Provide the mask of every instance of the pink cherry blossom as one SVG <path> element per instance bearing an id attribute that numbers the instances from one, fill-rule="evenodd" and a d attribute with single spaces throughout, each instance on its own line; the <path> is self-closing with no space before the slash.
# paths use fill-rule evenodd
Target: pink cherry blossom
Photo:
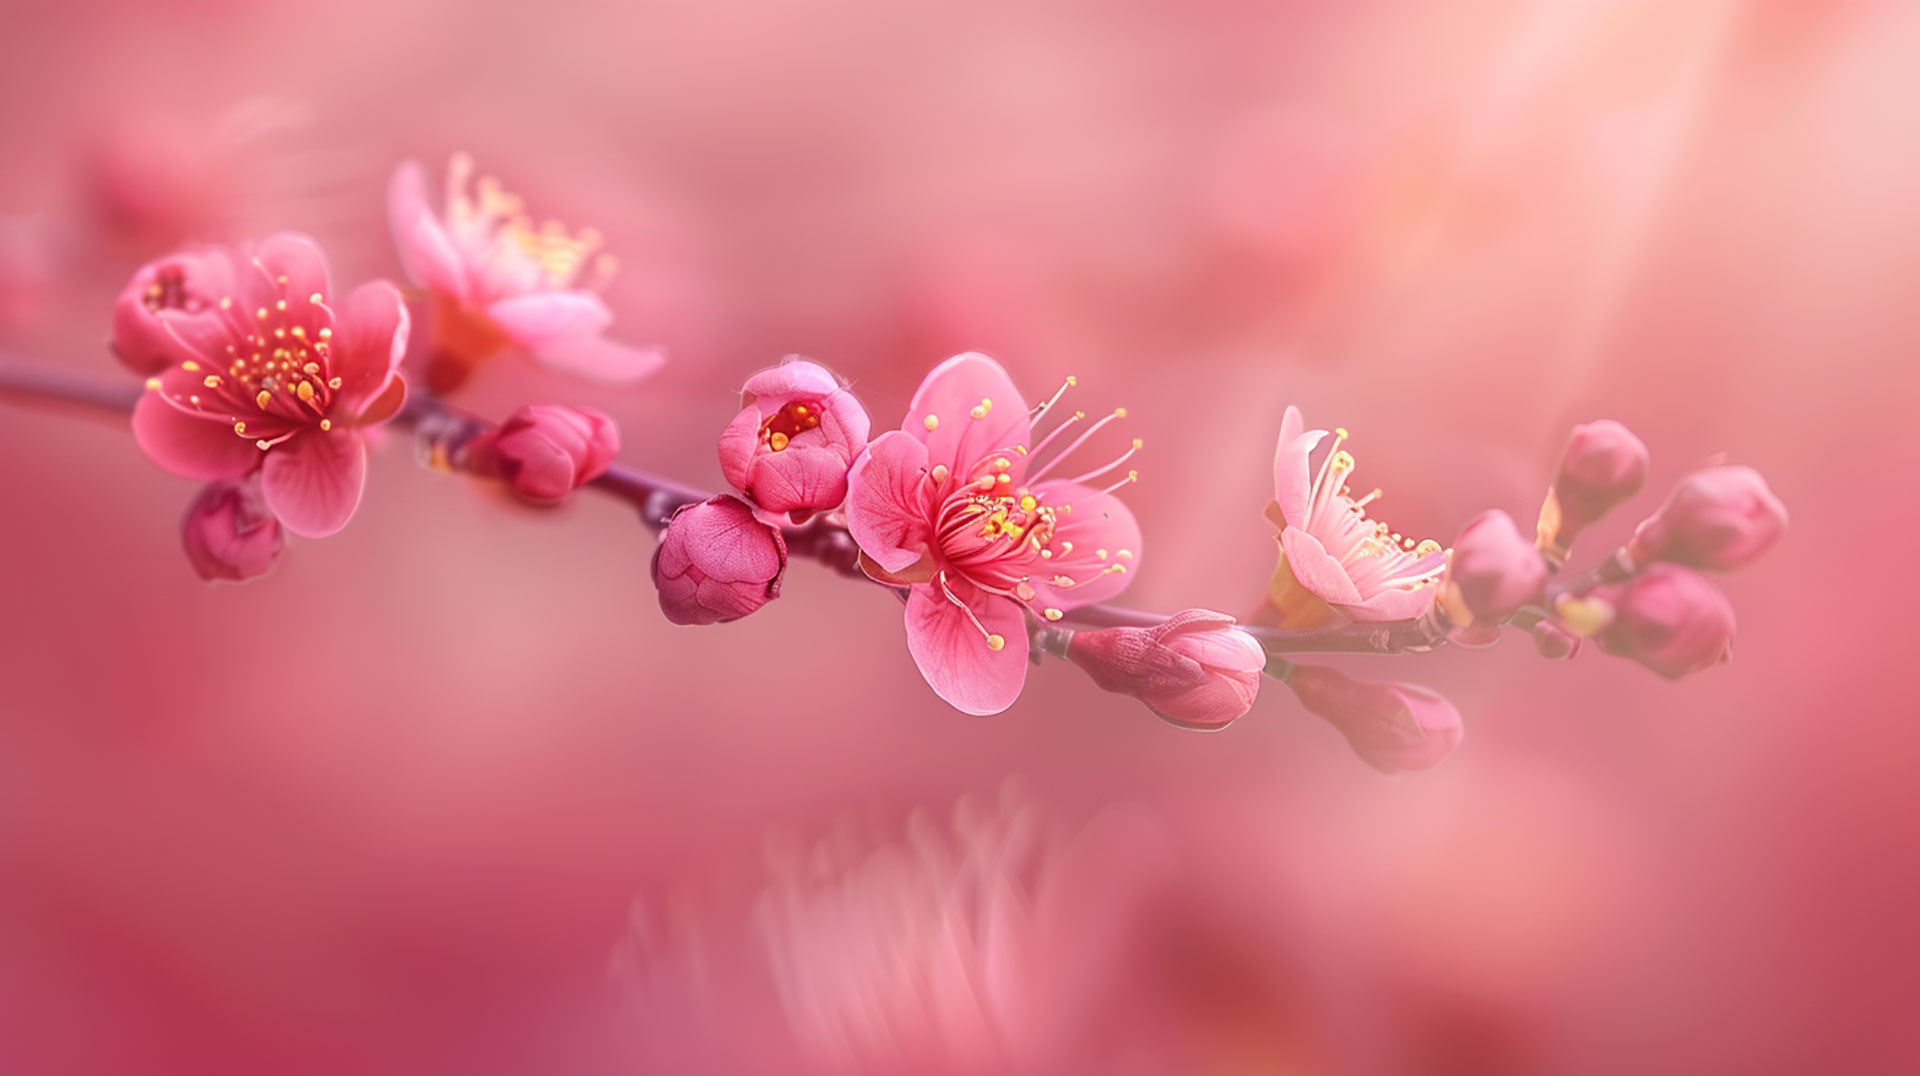
<path id="1" fill-rule="evenodd" d="M 1508 513 L 1492 508 L 1471 519 L 1455 538 L 1441 586 L 1441 607 L 1456 625 L 1500 624 L 1524 606 L 1541 602 L 1552 571 L 1533 542 L 1523 535 Z"/>
<path id="2" fill-rule="evenodd" d="M 204 481 L 239 479 L 259 471 L 264 502 L 289 531 L 307 537 L 324 537 L 344 527 L 360 501 L 366 474 L 366 430 L 391 418 L 404 400 L 405 386 L 396 368 L 406 347 L 408 316 L 397 289 L 383 281 L 363 284 L 341 298 L 333 293 L 324 256 L 313 240 L 295 233 L 277 233 L 249 253 L 225 251 L 232 291 L 214 300 L 217 317 L 165 317 L 167 369 L 152 378 L 132 417 L 136 443 L 159 467 L 179 476 Z"/>
<path id="3" fill-rule="evenodd" d="M 1234 618 L 1209 610 L 1189 609 L 1149 628 L 1123 627 L 1073 634 L 1066 654 L 1104 690 L 1135 696 L 1167 722 L 1187 728 L 1220 729 L 1247 713 L 1256 699 L 1267 656 L 1255 638 L 1234 628 Z"/>
<path id="4" fill-rule="evenodd" d="M 1659 562 L 1623 584 L 1596 588 L 1589 597 L 1611 607 L 1612 621 L 1595 637 L 1603 649 L 1612 654 L 1629 657 L 1666 678 L 1677 679 L 1730 660 L 1736 621 L 1730 602 L 1714 584 L 1689 568 Z"/>
<path id="5" fill-rule="evenodd" d="M 221 481 L 208 484 L 189 506 L 182 520 L 182 542 L 193 570 L 203 579 L 241 581 L 263 575 L 273 567 L 284 545 L 282 526 L 265 504 L 257 479 L 252 477 L 239 481 Z"/>
<path id="6" fill-rule="evenodd" d="M 613 271 L 612 256 L 598 252 L 602 237 L 590 228 L 574 234 L 552 223 L 537 229 L 517 196 L 504 192 L 495 178 L 485 175 L 469 188 L 474 166 L 471 158 L 461 153 L 450 161 L 444 211 L 436 214 L 428 201 L 426 174 L 418 162 L 404 162 L 391 178 L 388 194 L 390 225 L 408 275 L 432 294 L 435 366 L 431 379 L 438 390 L 455 388 L 473 367 L 509 343 L 560 372 L 603 382 L 630 382 L 651 373 L 665 358 L 660 348 L 627 346 L 603 338 L 613 316 L 598 294 Z"/>
<path id="7" fill-rule="evenodd" d="M 1725 465 L 1703 469 L 1680 481 L 1655 515 L 1640 523 L 1627 547 L 1629 559 L 1637 564 L 1667 561 L 1696 568 L 1723 571 L 1745 566 L 1768 551 L 1784 535 L 1788 520 L 1786 509 L 1757 470 L 1747 466 Z"/>
<path id="8" fill-rule="evenodd" d="M 1268 513 L 1281 528 L 1282 558 L 1268 597 L 1270 619 L 1291 626 L 1309 626 L 1333 620 L 1335 611 L 1357 621 L 1405 620 L 1419 615 L 1434 601 L 1435 583 L 1444 566 L 1444 551 L 1437 541 L 1403 538 L 1383 522 L 1367 519 L 1366 507 L 1382 495 L 1378 489 L 1356 499 L 1346 485 L 1356 462 L 1342 447 L 1348 433 L 1340 428 L 1316 468 L 1311 457 L 1327 431 L 1306 429 L 1297 407 L 1287 407 L 1275 455 L 1275 500 Z"/>
<path id="9" fill-rule="evenodd" d="M 1579 532 L 1640 491 L 1645 481 L 1650 457 L 1645 446 L 1627 427 L 1613 420 L 1600 420 L 1575 426 L 1541 516 L 1540 536 L 1547 544 L 1563 550 Z"/>
<path id="10" fill-rule="evenodd" d="M 619 451 L 619 432 L 614 420 L 598 410 L 550 404 L 523 405 L 495 430 L 484 436 L 476 449 L 485 456 L 492 471 L 500 476 L 518 497 L 535 505 L 559 504 L 573 490 L 604 473 Z"/>
<path id="11" fill-rule="evenodd" d="M 1458 747 L 1464 731 L 1459 713 L 1447 700 L 1431 690 L 1416 685 L 1357 681 L 1330 667 L 1312 665 L 1295 665 L 1284 679 L 1307 709 L 1327 720 L 1346 737 L 1357 755 L 1385 774 L 1432 768 Z"/>
<path id="12" fill-rule="evenodd" d="M 779 529 L 760 520 L 749 506 L 734 496 L 724 495 L 684 506 L 674 513 L 661 537 L 652 562 L 652 574 L 663 613 L 675 624 L 701 625 L 733 621 L 750 614 L 778 596 L 787 560 L 787 547 Z"/>
<path id="13" fill-rule="evenodd" d="M 234 294 L 233 264 L 225 248 L 209 246 L 179 252 L 150 262 L 137 270 L 116 301 L 113 318 L 112 351 L 127 367 L 142 375 L 154 375 L 176 363 L 177 342 L 168 322 L 179 323 L 183 335 L 192 338 L 217 328 L 224 316 L 218 305 L 220 298 Z"/>
<path id="14" fill-rule="evenodd" d="M 753 375 L 743 387 L 742 410 L 720 436 L 718 450 L 723 473 L 731 484 L 764 511 L 787 515 L 791 523 L 802 523 L 814 513 L 839 507 L 847 493 L 847 473 L 867 444 L 870 424 L 866 411 L 835 374 L 810 361 L 790 357 L 782 363 Z"/>
<path id="15" fill-rule="evenodd" d="M 911 586 L 906 615 L 909 650 L 929 684 L 949 703 L 969 714 L 995 714 L 1013 703 L 1025 682 L 1027 612 L 1058 621 L 1068 608 L 1109 599 L 1126 587 L 1140 552 L 1139 526 L 1114 491 L 1134 478 L 1133 471 L 1103 489 L 1086 484 L 1116 470 L 1140 447 L 1137 439 L 1121 457 L 1068 479 L 1046 477 L 1099 429 L 1126 414 L 1122 408 L 1090 425 L 1063 449 L 1040 463 L 1043 453 L 1086 418 L 1076 411 L 1035 444 L 1032 421 L 1049 415 L 1073 380 L 1031 413 L 1000 364 L 982 354 L 968 353 L 949 359 L 931 373 L 916 392 L 901 430 L 887 432 L 874 441 L 849 475 L 848 528 L 863 552 L 863 566 L 878 580 Z"/>

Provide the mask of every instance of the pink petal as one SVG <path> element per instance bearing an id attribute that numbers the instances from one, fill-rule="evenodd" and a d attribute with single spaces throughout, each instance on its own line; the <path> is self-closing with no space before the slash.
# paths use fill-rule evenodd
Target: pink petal
<path id="1" fill-rule="evenodd" d="M 785 403 L 785 398 L 799 396 L 826 396 L 841 390 L 841 383 L 834 374 L 818 364 L 794 356 L 790 356 L 779 364 L 760 371 L 748 379 L 742 390 L 743 394 L 754 398 L 779 397 L 784 398 L 771 409 L 776 410 Z"/>
<path id="2" fill-rule="evenodd" d="M 1312 593 L 1329 603 L 1343 605 L 1356 605 L 1361 602 L 1361 594 L 1349 575 L 1336 559 L 1329 554 L 1319 540 L 1298 527 L 1290 526 L 1282 531 L 1281 543 L 1289 565 L 1296 579 Z"/>
<path id="3" fill-rule="evenodd" d="M 347 414 L 359 415 L 374 401 L 386 393 L 406 350 L 410 329 L 410 317 L 399 291 L 386 281 L 373 281 L 354 288 L 335 310 L 336 321 L 332 352 L 334 373 L 342 379 L 339 399 Z"/>
<path id="4" fill-rule="evenodd" d="M 1303 419 L 1297 407 L 1289 406 L 1284 416 L 1274 461 L 1275 499 L 1287 524 L 1294 527 L 1305 526 L 1313 478 L 1309 460 L 1310 453 L 1325 436 L 1325 430 L 1303 431 Z"/>
<path id="5" fill-rule="evenodd" d="M 262 491 L 269 507 L 287 529 L 306 538 L 327 537 L 344 527 L 361 501 L 367 470 L 367 452 L 362 436 L 354 430 L 337 429 L 327 432 L 308 430 L 268 452 L 262 468 Z"/>
<path id="6" fill-rule="evenodd" d="M 533 354 L 538 361 L 560 372 L 585 379 L 616 384 L 633 382 L 645 377 L 659 368 L 665 362 L 666 352 L 661 347 L 625 345 L 596 336 L 566 339 L 534 349 Z"/>
<path id="7" fill-rule="evenodd" d="M 890 431 L 874 441 L 850 472 L 847 505 L 848 528 L 861 550 L 884 570 L 897 573 L 919 561 L 930 539 L 929 513 L 923 503 L 922 490 L 926 480 L 928 449 L 919 440 L 898 431 Z"/>
<path id="8" fill-rule="evenodd" d="M 261 453 L 250 439 L 235 434 L 231 425 L 222 419 L 198 416 L 181 411 L 152 391 L 140 398 L 133 411 L 132 428 L 137 445 L 160 468 L 179 477 L 208 481 L 241 477 L 261 464 Z"/>
<path id="9" fill-rule="evenodd" d="M 236 268 L 239 274 L 238 288 L 244 298 L 243 309 L 250 310 L 263 306 L 271 306 L 281 298 L 304 303 L 311 294 L 320 293 L 330 302 L 333 298 L 326 259 L 319 245 L 308 235 L 290 231 L 271 234 L 251 251 L 251 261 L 244 261 Z M 287 278 L 285 285 L 278 282 L 282 276 Z"/>
<path id="10" fill-rule="evenodd" d="M 1142 542 L 1141 531 L 1130 509 L 1117 496 L 1067 481 L 1043 481 L 1033 488 L 1046 504 L 1072 506 L 1071 511 L 1057 516 L 1053 559 L 1047 563 L 1048 578 L 1034 577 L 1035 604 L 1067 609 L 1110 599 L 1125 589 L 1138 569 Z M 1056 574 L 1081 581 L 1072 586 L 1057 586 L 1049 580 Z M 1072 553 L 1060 554 L 1063 540 L 1073 542 Z M 1124 567 L 1125 571 L 1108 571 L 1115 566 Z M 1125 558 L 1118 555 L 1124 549 L 1131 555 Z M 1104 559 L 1098 555 L 1103 549 L 1108 554 Z"/>
<path id="11" fill-rule="evenodd" d="M 1011 599 L 990 594 L 958 579 L 951 579 L 950 588 L 973 612 L 987 632 L 999 635 L 1005 644 L 999 651 L 991 650 L 986 637 L 967 612 L 947 598 L 936 585 L 915 585 L 910 592 L 905 619 L 910 653 L 930 686 L 947 702 L 969 715 L 996 714 L 1011 705 L 1022 690 L 1028 662 L 1025 620 L 1020 606 Z"/>
<path id="12" fill-rule="evenodd" d="M 750 404 L 732 420 L 723 431 L 718 441 L 718 456 L 725 480 L 736 489 L 745 491 L 748 480 L 748 468 L 757 447 L 760 426 L 763 420 L 762 411 Z"/>
<path id="13" fill-rule="evenodd" d="M 407 396 L 406 382 L 400 376 L 394 376 L 388 382 L 383 392 L 365 406 L 361 412 L 352 419 L 352 425 L 365 427 L 378 425 L 391 419 L 403 406 Z"/>
<path id="14" fill-rule="evenodd" d="M 1359 602 L 1331 602 L 1351 619 L 1370 622 L 1413 619 L 1421 615 L 1432 605 L 1437 592 L 1435 587 L 1427 585 L 1410 590 L 1397 587 L 1383 591 Z"/>
<path id="15" fill-rule="evenodd" d="M 397 168 L 389 184 L 388 195 L 389 222 L 400 258 L 412 280 L 431 290 L 463 302 L 470 296 L 462 261 L 447 232 L 427 200 L 425 172 L 416 161 L 406 161 Z"/>
<path id="16" fill-rule="evenodd" d="M 589 292 L 573 290 L 535 292 L 517 295 L 490 303 L 486 309 L 488 316 L 500 330 L 522 348 L 535 353 L 560 342 L 598 337 L 612 322 L 612 314 L 598 296 Z"/>
<path id="17" fill-rule="evenodd" d="M 988 453 L 1030 443 L 1031 429 L 1027 405 L 1002 367 L 993 359 L 977 353 L 966 353 L 946 360 L 930 373 L 913 398 L 901 429 L 927 446 L 930 465 L 944 464 L 957 474 L 966 474 L 972 464 Z M 1024 473 L 1024 456 L 1014 456 L 1014 482 Z M 971 412 L 985 400 L 991 403 L 982 419 L 971 418 Z M 930 416 L 936 419 L 935 428 L 928 430 L 925 420 Z"/>

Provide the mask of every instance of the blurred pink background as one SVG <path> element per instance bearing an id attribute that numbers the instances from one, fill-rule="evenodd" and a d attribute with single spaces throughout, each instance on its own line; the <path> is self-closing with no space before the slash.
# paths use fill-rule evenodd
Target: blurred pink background
<path id="1" fill-rule="evenodd" d="M 1148 450 L 1130 491 L 1147 543 L 1128 605 L 1248 609 L 1271 572 L 1270 455 L 1284 406 L 1353 431 L 1352 451 L 1397 528 L 1443 540 L 1482 506 L 1531 518 L 1569 425 L 1603 415 L 1627 422 L 1655 451 L 1650 488 L 1583 547 L 1600 554 L 1685 471 L 1722 453 L 1765 471 L 1795 520 L 1774 556 L 1726 583 L 1742 619 L 1734 664 L 1677 685 L 1596 653 L 1550 665 L 1526 644 L 1346 664 L 1358 674 L 1429 682 L 1460 705 L 1471 735 L 1439 770 L 1385 782 L 1277 689 L 1224 734 L 1182 733 L 1063 666 L 1039 670 L 1011 712 L 975 720 L 946 709 L 913 670 L 893 599 L 797 564 L 781 601 L 738 625 L 678 630 L 654 607 L 645 529 L 604 498 L 532 513 L 385 445 L 360 514 L 338 538 L 294 544 L 273 577 L 241 588 L 201 585 L 180 555 L 176 522 L 193 489 L 154 470 L 115 423 L 0 405 L 0 1071 L 23 1074 L 419 1074 L 866 1071 L 1488 1074 L 1910 1072 L 1920 1068 L 1920 872 L 1908 631 L 1920 375 L 1920 6 L 1883 0 L 900 4 L 884 2 L 160 4 L 5 0 L 0 79 L 0 349 L 111 379 L 106 313 L 130 270 L 179 239 L 312 230 L 343 281 L 399 273 L 381 215 L 384 179 L 397 161 L 467 149 L 541 213 L 603 230 L 622 267 L 608 293 L 622 338 L 668 344 L 671 365 L 637 389 L 600 390 L 499 361 L 461 401 L 493 417 L 529 398 L 597 405 L 621 419 L 628 461 L 717 487 L 713 442 L 747 373 L 796 351 L 843 371 L 885 429 L 933 362 L 966 348 L 998 356 L 1035 399 L 1075 373 L 1091 400 L 1128 405 Z M 952 934 L 911 914 L 960 891 L 1008 928 Z"/>

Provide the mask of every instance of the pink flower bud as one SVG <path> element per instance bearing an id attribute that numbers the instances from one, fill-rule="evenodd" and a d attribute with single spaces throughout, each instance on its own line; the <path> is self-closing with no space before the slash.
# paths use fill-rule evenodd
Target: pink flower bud
<path id="1" fill-rule="evenodd" d="M 1710 570 L 1729 570 L 1746 565 L 1765 553 L 1785 533 L 1788 513 L 1757 470 L 1747 466 L 1727 465 L 1707 468 L 1682 479 L 1656 513 L 1639 525 L 1627 547 L 1630 559 L 1637 564 L 1664 561 Z"/>
<path id="2" fill-rule="evenodd" d="M 1493 508 L 1475 517 L 1460 531 L 1453 546 L 1442 591 L 1443 611 L 1457 624 L 1497 624 L 1510 618 L 1522 606 L 1541 602 L 1552 570 L 1532 541 L 1525 537 L 1508 514 Z"/>
<path id="3" fill-rule="evenodd" d="M 793 522 L 801 522 L 814 513 L 839 507 L 847 495 L 849 469 L 867 445 L 870 426 L 868 414 L 834 374 L 814 363 L 793 357 L 754 375 L 743 388 L 743 409 L 721 435 L 717 449 L 725 478 L 757 506 L 771 513 L 788 513 Z"/>
<path id="4" fill-rule="evenodd" d="M 549 404 L 525 405 L 513 413 L 490 437 L 487 447 L 494 470 L 522 500 L 541 505 L 557 504 L 578 487 L 603 473 L 619 451 L 618 427 L 610 417 L 596 410 Z"/>
<path id="5" fill-rule="evenodd" d="M 135 273 L 115 303 L 111 349 L 124 364 L 141 375 L 151 375 L 198 356 L 193 345 L 206 336 L 220 333 L 223 315 L 218 302 L 235 294 L 231 264 L 226 253 L 218 248 L 203 248 L 171 255 L 146 264 Z"/>
<path id="6" fill-rule="evenodd" d="M 1234 627 L 1234 618 L 1216 612 L 1192 608 L 1149 628 L 1123 627 L 1073 634 L 1066 655 L 1104 690 L 1136 696 L 1165 721 L 1187 728 L 1220 729 L 1248 712 L 1255 701 L 1267 656 L 1255 639 Z"/>
<path id="7" fill-rule="evenodd" d="M 680 624 L 707 624 L 732 621 L 750 614 L 778 596 L 787 558 L 787 547 L 779 529 L 761 521 L 749 506 L 734 496 L 721 495 L 699 503 L 684 505 L 671 518 L 653 558 L 652 573 L 662 611 L 670 621 Z"/>
<path id="8" fill-rule="evenodd" d="M 1307 709 L 1331 722 L 1348 740 L 1357 755 L 1386 774 L 1430 768 L 1444 759 L 1459 743 L 1464 733 L 1459 713 L 1445 698 L 1417 685 L 1357 681 L 1327 666 L 1295 665 L 1285 679 Z"/>
<path id="9" fill-rule="evenodd" d="M 1550 493 L 1548 509 L 1543 510 L 1542 533 L 1562 546 L 1580 531 L 1640 491 L 1645 482 L 1649 458 L 1647 448 L 1629 429 L 1614 420 L 1602 420 L 1575 426 Z M 1548 527 L 1550 513 L 1553 526 Z"/>
<path id="10" fill-rule="evenodd" d="M 1631 658 L 1665 677 L 1676 679 L 1731 659 L 1730 646 L 1736 627 L 1734 613 L 1726 596 L 1705 577 L 1684 567 L 1659 562 L 1624 584 L 1597 588 L 1589 597 L 1604 602 L 1614 610 L 1612 620 L 1596 639 L 1606 652 Z"/>
<path id="11" fill-rule="evenodd" d="M 1573 658 L 1579 651 L 1581 638 L 1554 620 L 1541 620 L 1532 625 L 1531 634 L 1535 645 L 1541 656 L 1551 660 L 1564 660 Z"/>
<path id="12" fill-rule="evenodd" d="M 285 542 L 281 525 L 264 503 L 257 480 L 215 482 L 205 486 L 189 506 L 182 520 L 182 542 L 192 568 L 201 579 L 241 581 L 266 574 L 273 566 Z"/>

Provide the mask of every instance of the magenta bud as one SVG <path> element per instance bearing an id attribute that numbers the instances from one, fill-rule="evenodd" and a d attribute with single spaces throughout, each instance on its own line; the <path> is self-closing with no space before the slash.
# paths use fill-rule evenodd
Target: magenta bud
<path id="1" fill-rule="evenodd" d="M 1531 634 L 1536 648 L 1542 656 L 1551 660 L 1564 660 L 1573 658 L 1580 648 L 1581 638 L 1554 620 L 1541 620 L 1532 625 Z"/>
<path id="2" fill-rule="evenodd" d="M 1215 612 L 1191 608 L 1149 628 L 1122 627 L 1073 634 L 1066 655 L 1105 690 L 1135 696 L 1168 723 L 1190 728 L 1218 730 L 1247 713 L 1256 699 L 1266 656 L 1256 639 L 1234 627 L 1234 618 Z"/>
<path id="3" fill-rule="evenodd" d="M 1603 419 L 1574 427 L 1542 516 L 1541 531 L 1550 544 L 1564 547 L 1576 534 L 1634 495 L 1644 486 L 1650 454 L 1639 438 L 1619 422 Z"/>
<path id="4" fill-rule="evenodd" d="M 220 300 L 231 298 L 234 288 L 231 265 L 225 252 L 217 248 L 201 248 L 159 258 L 137 270 L 116 301 L 113 317 L 112 352 L 128 367 L 141 375 L 151 375 L 196 356 L 195 343 L 217 336 L 224 343 L 225 333 Z"/>
<path id="5" fill-rule="evenodd" d="M 539 505 L 558 504 L 575 489 L 603 473 L 619 451 L 619 437 L 616 422 L 597 410 L 550 404 L 521 406 L 487 439 L 485 450 L 494 470 L 522 500 Z"/>
<path id="6" fill-rule="evenodd" d="M 849 470 L 866 446 L 871 425 L 866 411 L 835 374 L 810 361 L 792 357 L 752 376 L 744 386 L 741 411 L 722 433 L 717 448 L 725 478 L 751 502 L 771 513 L 785 513 L 797 524 L 813 514 L 838 507 L 847 495 Z"/>
<path id="7" fill-rule="evenodd" d="M 212 483 L 204 487 L 189 506 L 182 520 L 182 542 L 191 566 L 201 579 L 241 581 L 261 576 L 273 567 L 285 541 L 280 523 L 265 504 L 256 478 Z"/>
<path id="8" fill-rule="evenodd" d="M 1460 742 L 1464 732 L 1459 712 L 1448 701 L 1431 690 L 1416 685 L 1357 681 L 1327 666 L 1294 665 L 1285 681 L 1308 710 L 1326 719 L 1346 737 L 1355 752 L 1366 762 L 1387 774 L 1431 768 L 1443 760 Z"/>
<path id="9" fill-rule="evenodd" d="M 1553 569 L 1506 512 L 1491 508 L 1468 522 L 1455 539 L 1442 587 L 1442 609 L 1457 625 L 1496 625 L 1512 617 L 1522 606 L 1541 603 Z"/>
<path id="10" fill-rule="evenodd" d="M 1701 569 L 1725 571 L 1741 567 L 1760 557 L 1778 541 L 1787 528 L 1787 511 L 1759 472 L 1748 466 L 1724 465 L 1700 470 L 1680 481 L 1658 511 L 1639 525 L 1627 546 L 1628 557 L 1636 564 L 1664 561 Z"/>
<path id="11" fill-rule="evenodd" d="M 779 529 L 760 520 L 749 506 L 732 495 L 723 495 L 681 507 L 670 519 L 652 560 L 652 573 L 663 613 L 672 623 L 701 625 L 738 620 L 778 597 L 787 558 L 787 547 Z"/>
<path id="12" fill-rule="evenodd" d="M 1601 647 L 1609 653 L 1630 658 L 1673 680 L 1729 660 L 1736 627 L 1734 612 L 1727 598 L 1712 582 L 1688 568 L 1659 562 L 1623 584 L 1596 588 L 1590 597 L 1612 607 L 1612 620 L 1596 637 Z"/>

